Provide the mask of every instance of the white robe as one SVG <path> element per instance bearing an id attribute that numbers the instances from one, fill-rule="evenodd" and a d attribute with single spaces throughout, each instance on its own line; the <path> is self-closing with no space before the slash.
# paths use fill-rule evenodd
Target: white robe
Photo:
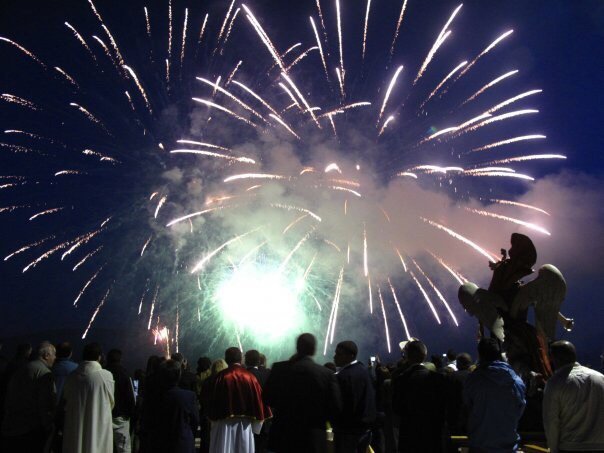
<path id="1" fill-rule="evenodd" d="M 65 401 L 65 417 L 63 447 L 63 453 L 113 453 L 113 445 L 112 409 L 114 405 L 114 381 L 111 372 L 104 370 L 97 361 L 84 361 L 78 367 L 66 380 L 63 392 L 63 397 Z"/>
<path id="2" fill-rule="evenodd" d="M 210 453 L 236 452 L 239 453 L 255 453 L 255 447 L 253 433 L 259 434 L 262 423 L 248 418 L 230 418 L 217 421 L 213 421 L 211 425 L 210 446 Z"/>

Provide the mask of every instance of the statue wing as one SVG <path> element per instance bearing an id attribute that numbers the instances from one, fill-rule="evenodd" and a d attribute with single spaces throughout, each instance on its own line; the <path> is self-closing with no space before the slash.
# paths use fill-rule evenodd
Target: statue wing
<path id="1" fill-rule="evenodd" d="M 511 312 L 512 318 L 520 311 L 527 308 L 533 304 L 535 308 L 535 313 L 536 327 L 546 336 L 548 340 L 553 340 L 555 336 L 557 318 L 560 307 L 566 295 L 567 286 L 564 278 L 559 270 L 553 265 L 547 264 L 542 266 L 539 270 L 537 278 L 526 284 L 521 287 L 513 302 Z"/>

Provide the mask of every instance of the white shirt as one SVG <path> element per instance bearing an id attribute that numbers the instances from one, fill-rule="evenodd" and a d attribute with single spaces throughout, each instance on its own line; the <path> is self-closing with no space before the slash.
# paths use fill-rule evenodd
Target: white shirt
<path id="1" fill-rule="evenodd" d="M 587 367 L 583 367 L 578 363 L 565 366 L 556 371 L 547 382 L 544 393 L 543 408 L 543 416 L 544 426 L 549 448 L 552 453 L 562 450 L 580 451 L 585 450 L 604 450 L 604 375 Z"/>

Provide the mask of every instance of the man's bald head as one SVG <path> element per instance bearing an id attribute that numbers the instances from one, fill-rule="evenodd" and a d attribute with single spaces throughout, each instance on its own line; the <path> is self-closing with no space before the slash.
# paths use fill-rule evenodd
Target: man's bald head
<path id="1" fill-rule="evenodd" d="M 577 358 L 575 346 L 571 342 L 563 340 L 553 342 L 550 346 L 550 353 L 552 358 L 554 362 L 555 368 L 559 368 L 569 364 L 575 363 Z"/>

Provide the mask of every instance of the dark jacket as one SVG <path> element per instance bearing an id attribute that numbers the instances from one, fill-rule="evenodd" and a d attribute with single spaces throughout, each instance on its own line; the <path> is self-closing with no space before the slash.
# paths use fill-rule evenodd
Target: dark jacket
<path id="1" fill-rule="evenodd" d="M 136 403 L 133 386 L 127 370 L 120 363 L 110 363 L 105 368 L 112 373 L 114 379 L 115 385 L 114 395 L 115 403 L 112 413 L 112 418 L 122 417 L 129 419 L 134 416 Z"/>
<path id="2" fill-rule="evenodd" d="M 163 394 L 160 421 L 161 429 L 158 438 L 158 449 L 153 451 L 161 452 L 180 453 L 195 453 L 195 433 L 199 424 L 199 409 L 197 403 L 197 398 L 194 392 L 176 387 L 172 387 Z"/>
<path id="3" fill-rule="evenodd" d="M 525 385 L 508 364 L 499 360 L 482 364 L 467 377 L 464 386 L 464 401 L 469 410 L 468 427 L 468 434 L 471 447 L 483 449 L 492 452 L 508 452 L 517 450 L 519 438 L 517 431 L 518 422 L 524 410 L 525 404 Z"/>
<path id="4" fill-rule="evenodd" d="M 251 372 L 255 376 L 259 383 L 262 389 L 264 389 L 267 380 L 270 374 L 271 370 L 263 367 L 247 367 L 247 370 Z"/>
<path id="5" fill-rule="evenodd" d="M 275 363 L 265 386 L 263 396 L 265 401 L 273 410 L 274 417 L 269 440 L 269 450 L 279 453 L 283 452 L 292 453 L 302 452 L 306 453 L 325 452 L 327 448 L 326 435 L 326 422 L 337 417 L 341 408 L 341 399 L 336 377 L 330 370 L 315 363 L 311 357 L 306 356 L 289 361 Z"/>
<path id="6" fill-rule="evenodd" d="M 448 404 L 448 395 L 446 379 L 443 375 L 429 370 L 421 364 L 413 364 L 393 380 L 393 411 L 400 416 L 399 447 L 399 452 L 425 452 L 435 453 L 444 451 L 445 433 L 445 426 Z"/>
<path id="7" fill-rule="evenodd" d="M 334 428 L 335 433 L 339 432 L 355 434 L 360 434 L 367 431 L 372 425 L 376 417 L 375 394 L 372 382 L 367 368 L 362 363 L 358 362 L 354 364 L 343 368 L 336 374 L 342 398 L 342 411 L 339 417 L 335 421 Z"/>

